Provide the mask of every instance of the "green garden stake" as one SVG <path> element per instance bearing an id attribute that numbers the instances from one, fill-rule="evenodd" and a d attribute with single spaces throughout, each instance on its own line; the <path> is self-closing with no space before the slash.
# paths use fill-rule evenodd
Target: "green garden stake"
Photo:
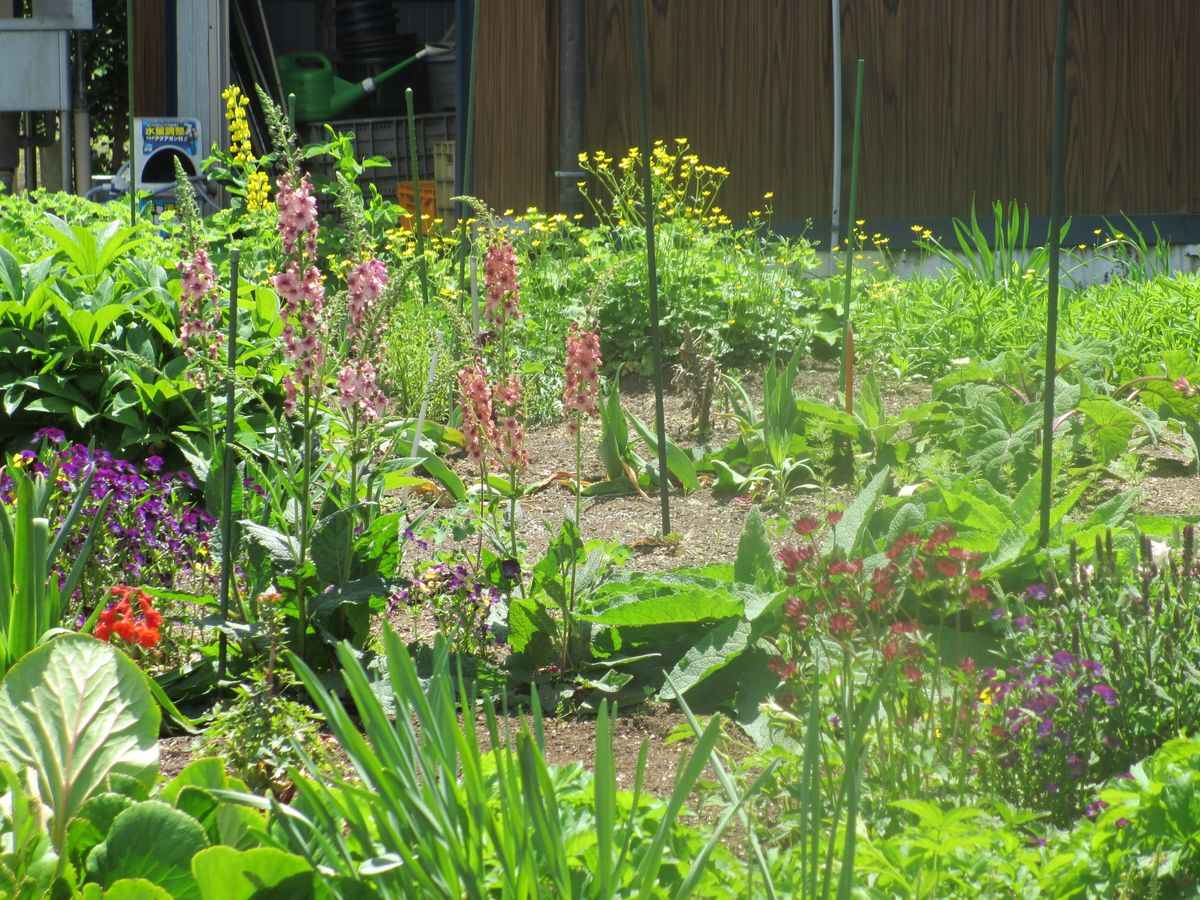
<path id="1" fill-rule="evenodd" d="M 1043 408 L 1041 501 L 1039 546 L 1045 548 L 1049 545 L 1052 501 L 1053 440 L 1059 283 L 1060 279 L 1060 242 L 1061 221 L 1064 202 L 1065 107 L 1066 56 L 1067 52 L 1068 0 L 1059 0 L 1054 76 L 1051 191 L 1046 342 Z"/>
<path id="2" fill-rule="evenodd" d="M 655 207 L 653 196 L 651 161 L 651 145 L 646 64 L 645 29 L 643 0 L 632 0 L 634 16 L 635 58 L 639 94 L 642 156 L 649 305 L 655 391 L 655 426 L 658 448 L 662 536 L 670 534 L 669 476 L 665 422 L 662 355 L 655 247 L 654 217 Z"/>
<path id="3" fill-rule="evenodd" d="M 137 219 L 137 175 L 134 164 L 135 120 L 135 69 L 133 0 L 127 0 L 126 6 L 127 22 L 127 68 L 128 82 L 127 86 L 128 98 L 128 147 L 130 211 L 130 226 L 135 226 Z"/>
<path id="4" fill-rule="evenodd" d="M 225 423 L 222 469 L 222 508 L 221 535 L 222 543 L 220 613 L 223 624 L 227 622 L 233 574 L 233 548 L 234 532 L 231 508 L 234 483 L 234 455 L 232 441 L 235 425 L 235 375 L 237 358 L 237 327 L 240 249 L 234 247 L 230 253 L 230 296 L 228 314 L 227 354 L 228 374 L 226 378 Z M 223 628 L 218 637 L 218 684 L 225 680 L 227 668 L 227 635 Z"/>
<path id="5" fill-rule="evenodd" d="M 857 73 L 848 214 L 846 231 L 847 235 L 845 262 L 845 283 L 843 297 L 843 351 L 840 377 L 842 390 L 846 399 L 846 411 L 853 413 L 853 355 L 851 309 L 853 260 L 854 250 L 852 239 L 856 221 L 856 200 L 861 134 L 862 104 L 865 62 L 861 57 L 857 62 Z"/>
<path id="6" fill-rule="evenodd" d="M 295 111 L 297 98 L 295 92 L 290 92 L 287 96 L 286 110 L 289 129 L 294 137 L 296 134 L 296 116 Z"/>
<path id="7" fill-rule="evenodd" d="M 429 290 L 428 263 L 425 257 L 422 219 L 421 214 L 421 201 L 419 163 L 414 112 L 414 98 L 412 88 L 407 87 L 405 93 L 411 176 L 413 187 L 413 203 L 412 218 L 418 256 L 420 260 L 420 271 L 423 302 L 427 307 L 430 301 Z"/>

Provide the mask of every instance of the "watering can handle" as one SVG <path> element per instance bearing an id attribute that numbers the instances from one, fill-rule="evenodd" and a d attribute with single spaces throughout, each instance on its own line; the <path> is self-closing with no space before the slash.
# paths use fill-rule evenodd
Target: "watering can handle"
<path id="1" fill-rule="evenodd" d="M 332 70 L 332 64 L 323 54 L 311 52 L 297 52 L 280 57 L 278 62 L 287 68 L 299 68 L 313 70 Z"/>

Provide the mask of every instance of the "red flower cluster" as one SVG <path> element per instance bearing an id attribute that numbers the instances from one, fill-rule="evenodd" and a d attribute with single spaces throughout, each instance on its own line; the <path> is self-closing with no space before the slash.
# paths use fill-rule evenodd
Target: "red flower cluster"
<path id="1" fill-rule="evenodd" d="M 114 634 L 128 644 L 136 644 L 146 648 L 152 648 L 159 642 L 162 616 L 152 605 L 152 598 L 140 589 L 121 584 L 111 588 L 109 594 L 116 598 L 100 615 L 93 634 L 99 639 L 106 641 Z"/>

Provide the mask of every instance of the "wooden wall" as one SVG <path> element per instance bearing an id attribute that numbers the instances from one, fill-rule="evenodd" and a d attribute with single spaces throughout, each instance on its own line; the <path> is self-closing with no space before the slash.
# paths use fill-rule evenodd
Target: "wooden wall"
<path id="1" fill-rule="evenodd" d="M 483 0 L 478 5 L 478 33 L 474 168 L 474 193 L 499 212 L 511 207 L 519 212 L 532 205 L 546 210 L 554 193 L 554 172 L 557 167 L 557 20 L 554 0 Z"/>
<path id="2" fill-rule="evenodd" d="M 1051 82 L 1056 4 L 1047 0 L 843 0 L 844 148 L 849 157 L 855 58 L 867 59 L 860 206 L 866 218 L 917 221 L 968 214 L 973 199 L 986 208 L 993 199 L 1017 199 L 1037 214 L 1048 213 Z M 703 160 L 731 168 L 722 205 L 736 216 L 761 205 L 762 192 L 773 189 L 779 221 L 829 218 L 832 143 L 830 3 L 826 0 L 647 0 L 652 90 L 652 130 L 656 138 L 688 137 Z M 1068 63 L 1069 144 L 1065 206 L 1069 214 L 1200 213 L 1200 2 L 1196 0 L 1073 0 Z M 484 0 L 481 4 L 475 191 L 496 207 L 551 206 L 556 158 L 556 0 Z M 630 0 L 587 0 L 586 146 L 618 154 L 638 142 Z"/>

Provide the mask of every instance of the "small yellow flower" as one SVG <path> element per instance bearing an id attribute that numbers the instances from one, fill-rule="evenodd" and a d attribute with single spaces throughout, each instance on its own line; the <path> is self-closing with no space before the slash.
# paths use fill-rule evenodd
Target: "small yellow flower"
<path id="1" fill-rule="evenodd" d="M 763 200 L 769 200 L 773 199 L 775 195 L 773 191 L 768 191 L 763 194 Z"/>

